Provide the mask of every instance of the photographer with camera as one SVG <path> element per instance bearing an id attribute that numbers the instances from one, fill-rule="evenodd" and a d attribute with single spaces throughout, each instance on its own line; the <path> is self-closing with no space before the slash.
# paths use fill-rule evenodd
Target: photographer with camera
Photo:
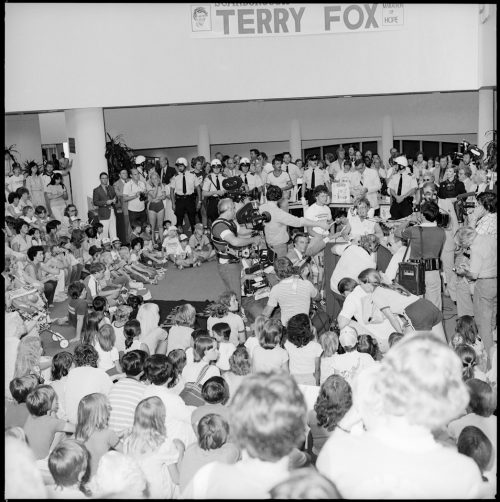
<path id="1" fill-rule="evenodd" d="M 445 230 L 437 225 L 437 221 L 439 214 L 439 208 L 436 202 L 424 200 L 420 208 L 420 213 L 422 217 L 422 221 L 418 224 L 405 229 L 402 233 L 402 238 L 408 240 L 411 247 L 409 261 L 423 261 L 425 266 L 425 298 L 433 303 L 438 309 L 442 310 L 441 283 L 441 277 L 440 272 L 441 266 L 440 255 L 446 240 L 446 235 Z"/>
<path id="2" fill-rule="evenodd" d="M 129 222 L 132 229 L 136 225 L 141 225 L 143 228 L 147 221 L 146 207 L 147 195 L 147 190 L 146 183 L 141 178 L 141 176 L 137 168 L 132 168 L 130 172 L 130 180 L 123 186 L 123 202 L 128 203 Z"/>
<path id="3" fill-rule="evenodd" d="M 267 202 L 261 205 L 259 210 L 268 212 L 271 216 L 271 220 L 264 225 L 264 232 L 267 244 L 276 254 L 278 258 L 286 256 L 288 249 L 288 242 L 290 238 L 288 233 L 287 226 L 294 227 L 318 227 L 324 230 L 329 230 L 331 223 L 325 220 L 319 221 L 315 221 L 302 217 L 296 217 L 281 209 L 277 206 L 284 196 L 281 188 L 274 185 L 270 185 L 267 191 Z"/>
<path id="4" fill-rule="evenodd" d="M 219 201 L 218 206 L 219 217 L 212 223 L 211 232 L 211 240 L 217 254 L 218 264 L 217 266 L 219 274 L 227 290 L 235 292 L 241 305 L 241 259 L 238 254 L 242 247 L 258 244 L 261 240 L 260 236 L 251 237 L 246 229 L 239 229 L 236 220 L 236 211 L 235 202 L 229 198 L 224 198 Z"/>

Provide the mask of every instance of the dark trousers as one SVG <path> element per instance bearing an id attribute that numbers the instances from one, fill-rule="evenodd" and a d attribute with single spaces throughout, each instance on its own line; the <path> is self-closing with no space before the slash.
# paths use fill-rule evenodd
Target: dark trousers
<path id="1" fill-rule="evenodd" d="M 217 197 L 208 197 L 206 200 L 207 219 L 210 224 L 217 219 L 218 215 L 218 208 L 217 210 L 218 203 L 220 199 Z"/>
<path id="2" fill-rule="evenodd" d="M 178 225 L 183 225 L 184 219 L 184 215 L 187 214 L 191 227 L 193 233 L 196 221 L 196 194 L 185 196 L 175 195 L 175 214 L 177 219 Z"/>
<path id="3" fill-rule="evenodd" d="M 50 280 L 44 283 L 44 293 L 48 303 L 50 306 L 53 302 L 54 297 L 57 284 L 57 281 L 51 280 Z"/>
<path id="4" fill-rule="evenodd" d="M 140 211 L 141 212 L 130 211 L 130 209 L 128 213 L 129 215 L 129 220 L 131 228 L 133 229 L 133 226 L 137 224 L 138 225 L 139 223 L 143 229 L 148 220 L 146 210 Z"/>
<path id="5" fill-rule="evenodd" d="M 413 207 L 412 203 L 413 197 L 406 197 L 401 203 L 397 203 L 394 199 L 392 199 L 390 209 L 391 218 L 395 220 L 399 219 L 404 218 L 411 215 L 413 211 Z"/>

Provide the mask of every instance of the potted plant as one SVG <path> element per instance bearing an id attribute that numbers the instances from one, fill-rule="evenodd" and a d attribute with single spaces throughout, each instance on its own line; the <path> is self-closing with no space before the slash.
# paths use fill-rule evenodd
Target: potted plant
<path id="1" fill-rule="evenodd" d="M 108 166 L 108 174 L 110 179 L 110 183 L 114 183 L 119 177 L 120 170 L 125 169 L 130 170 L 134 165 L 134 151 L 126 145 L 122 140 L 124 136 L 120 135 L 113 137 L 108 133 L 106 133 L 107 137 L 105 156 Z"/>
<path id="2" fill-rule="evenodd" d="M 15 148 L 15 144 L 11 145 L 7 147 L 6 145 L 4 152 L 5 166 L 5 174 L 6 176 L 11 174 L 12 170 L 12 165 L 17 162 L 17 160 L 14 154 L 19 154 L 19 153 Z"/>

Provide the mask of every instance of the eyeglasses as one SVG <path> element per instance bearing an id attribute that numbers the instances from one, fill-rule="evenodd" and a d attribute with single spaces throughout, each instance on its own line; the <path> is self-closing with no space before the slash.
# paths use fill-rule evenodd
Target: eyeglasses
<path id="1" fill-rule="evenodd" d="M 248 166 L 249 168 L 250 164 L 251 163 L 241 163 L 240 166 Z"/>

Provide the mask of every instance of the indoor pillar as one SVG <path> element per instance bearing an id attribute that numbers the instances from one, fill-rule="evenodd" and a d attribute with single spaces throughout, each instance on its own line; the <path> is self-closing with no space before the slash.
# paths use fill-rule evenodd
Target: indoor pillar
<path id="1" fill-rule="evenodd" d="M 65 111 L 65 116 L 67 137 L 75 139 L 75 153 L 70 153 L 69 158 L 73 161 L 71 173 L 73 200 L 78 209 L 80 216 L 86 220 L 89 207 L 88 201 L 92 199 L 93 189 L 100 184 L 99 176 L 100 172 L 108 172 L 107 162 L 105 156 L 106 141 L 103 112 L 103 108 L 89 108 L 85 109 L 73 109 Z"/>
<path id="2" fill-rule="evenodd" d="M 493 139 L 492 131 L 494 128 L 494 106 L 493 89 L 479 89 L 479 102 L 478 125 L 477 146 L 485 151 L 485 144 Z"/>
<path id="3" fill-rule="evenodd" d="M 302 158 L 301 135 L 300 124 L 298 119 L 293 119 L 291 123 L 290 131 L 289 148 L 290 153 L 293 160 Z"/>
<path id="4" fill-rule="evenodd" d="M 393 126 L 392 117 L 386 114 L 383 118 L 382 127 L 382 139 L 381 146 L 382 148 L 379 154 L 382 160 L 384 166 L 387 166 L 388 161 L 390 157 L 390 151 L 393 146 L 394 137 L 393 134 Z"/>
<path id="5" fill-rule="evenodd" d="M 207 125 L 202 124 L 198 128 L 198 156 L 205 156 L 206 161 L 210 162 L 211 160 L 210 142 L 209 133 Z"/>

